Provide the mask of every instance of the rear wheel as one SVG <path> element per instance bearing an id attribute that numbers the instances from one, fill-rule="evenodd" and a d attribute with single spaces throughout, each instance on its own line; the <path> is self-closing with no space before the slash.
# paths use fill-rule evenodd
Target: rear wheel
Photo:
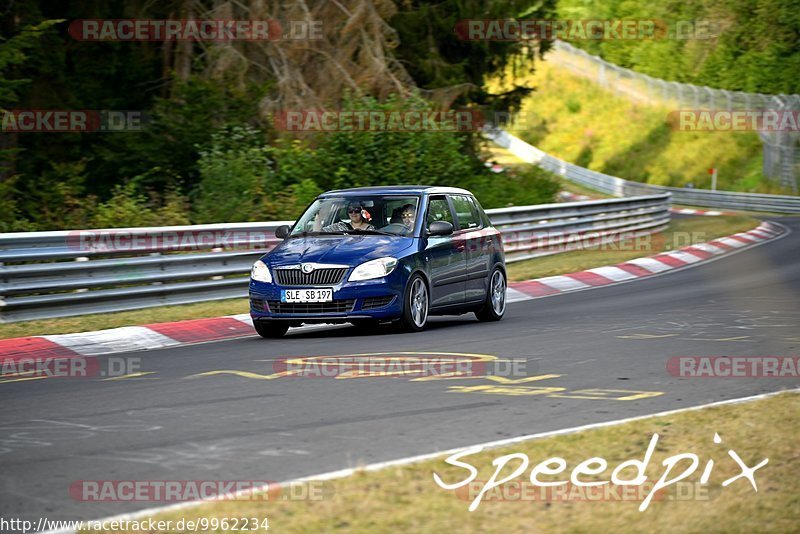
<path id="1" fill-rule="evenodd" d="M 260 321 L 254 321 L 254 327 L 257 333 L 263 338 L 272 339 L 281 337 L 285 335 L 289 327 L 287 323 L 268 321 L 270 322 Z"/>
<path id="2" fill-rule="evenodd" d="M 498 266 L 493 272 L 490 278 L 489 288 L 485 303 L 481 309 L 475 312 L 476 317 L 482 321 L 499 321 L 503 317 L 506 306 L 506 288 L 507 284 L 504 272 Z"/>
<path id="3" fill-rule="evenodd" d="M 421 275 L 415 274 L 410 279 L 406 287 L 403 309 L 403 313 L 400 320 L 400 324 L 404 331 L 418 331 L 423 330 L 427 322 L 429 307 L 429 302 L 428 289 L 424 279 Z"/>

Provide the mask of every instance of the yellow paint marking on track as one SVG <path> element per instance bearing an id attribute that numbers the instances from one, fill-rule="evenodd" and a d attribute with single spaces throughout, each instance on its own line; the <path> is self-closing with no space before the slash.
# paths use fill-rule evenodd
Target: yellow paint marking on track
<path id="1" fill-rule="evenodd" d="M 454 372 L 444 373 L 437 375 L 433 375 L 416 378 L 409 380 L 412 381 L 423 381 L 446 380 L 474 379 L 485 378 L 482 376 L 475 376 L 467 372 Z"/>
<path id="2" fill-rule="evenodd" d="M 560 387 L 513 386 L 508 387 L 492 385 L 478 385 L 474 386 L 450 386 L 448 391 L 453 392 L 496 394 L 514 396 L 526 396 L 551 394 L 567 390 L 566 388 Z"/>
<path id="3" fill-rule="evenodd" d="M 35 380 L 51 378 L 53 377 L 47 376 L 36 376 L 34 377 L 18 378 L 0 381 L 0 383 L 8 383 Z"/>
<path id="4" fill-rule="evenodd" d="M 285 371 L 273 374 L 267 375 L 244 371 L 232 370 L 218 370 L 216 371 L 212 371 L 200 373 L 186 377 L 187 379 L 219 375 L 232 375 L 251 379 L 266 380 L 270 380 L 287 376 L 290 376 L 302 373 L 302 371 Z"/>
<path id="5" fill-rule="evenodd" d="M 375 377 L 390 377 L 394 376 L 399 377 L 418 374 L 425 372 L 424 370 L 420 369 L 416 370 L 381 371 L 355 370 L 349 370 L 335 376 L 334 379 L 349 379 Z"/>
<path id="6" fill-rule="evenodd" d="M 659 335 L 638 333 L 637 334 L 620 336 L 614 336 L 621 339 L 635 339 L 639 340 L 650 339 L 657 339 L 669 337 L 674 337 L 680 334 L 667 334 Z"/>
<path id="7" fill-rule="evenodd" d="M 10 373 L 0 374 L 0 379 L 6 378 L 17 377 L 25 377 L 31 375 L 35 373 L 35 371 L 31 370 L 27 371 L 26 371 Z"/>
<path id="8" fill-rule="evenodd" d="M 601 400 L 611 400 L 628 401 L 654 397 L 663 395 L 663 392 L 625 390 L 611 389 L 588 389 L 571 391 L 567 393 L 550 395 L 553 397 L 578 399 Z"/>
<path id="9" fill-rule="evenodd" d="M 553 398 L 561 398 L 595 400 L 609 400 L 628 401 L 654 397 L 663 395 L 663 392 L 640 391 L 609 389 L 588 389 L 572 391 L 567 391 L 565 387 L 559 387 L 516 386 L 477 385 L 473 386 L 449 386 L 449 392 L 455 392 L 493 394 L 511 396 L 521 396 L 544 395 Z"/>
<path id="10" fill-rule="evenodd" d="M 519 379 L 511 379 L 497 375 L 474 375 L 467 372 L 452 372 L 450 373 L 443 373 L 439 375 L 434 375 L 412 379 L 411 381 L 457 380 L 466 380 L 470 379 L 477 380 L 486 379 L 505 384 L 519 384 L 561 377 L 564 375 L 554 374 L 549 374 L 526 377 Z"/>
<path id="11" fill-rule="evenodd" d="M 112 381 L 129 379 L 142 377 L 150 374 L 154 374 L 157 372 L 138 372 L 136 373 L 132 373 L 124 375 L 116 376 L 102 379 L 102 381 Z"/>
<path id="12" fill-rule="evenodd" d="M 302 365 L 321 360 L 331 360 L 356 357 L 365 357 L 386 362 L 405 362 L 411 358 L 399 358 L 396 356 L 426 356 L 430 357 L 420 359 L 421 362 L 426 362 L 432 360 L 436 363 L 461 363 L 465 361 L 464 359 L 454 359 L 450 360 L 437 357 L 442 356 L 457 356 L 473 362 L 494 361 L 499 359 L 494 355 L 462 353 L 436 352 L 377 352 L 375 353 L 368 353 L 341 355 L 313 356 L 299 356 L 287 358 L 284 362 L 288 365 Z M 345 362 L 341 364 L 335 362 L 324 362 L 325 365 L 352 365 L 352 362 Z"/>
<path id="13" fill-rule="evenodd" d="M 556 374 L 547 374 L 515 379 L 510 379 L 502 376 L 494 375 L 488 375 L 481 377 L 475 377 L 478 378 L 482 378 L 494 381 L 503 384 L 519 384 L 543 380 L 562 377 L 564 375 Z"/>

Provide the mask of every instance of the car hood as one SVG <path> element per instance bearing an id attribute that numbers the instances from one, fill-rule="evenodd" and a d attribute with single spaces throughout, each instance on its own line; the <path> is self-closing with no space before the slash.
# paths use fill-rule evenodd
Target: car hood
<path id="1" fill-rule="evenodd" d="M 388 256 L 399 257 L 414 244 L 414 237 L 401 237 L 373 235 L 343 235 L 341 236 L 311 236 L 288 239 L 264 256 L 263 260 L 272 267 L 287 265 L 295 265 L 306 262 L 335 264 L 356 265 L 374 259 Z"/>

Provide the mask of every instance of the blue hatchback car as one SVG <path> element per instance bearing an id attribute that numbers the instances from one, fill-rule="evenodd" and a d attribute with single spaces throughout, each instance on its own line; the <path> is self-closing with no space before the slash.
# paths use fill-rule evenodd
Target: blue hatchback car
<path id="1" fill-rule="evenodd" d="M 465 189 L 428 186 L 362 187 L 332 191 L 319 195 L 292 227 L 280 226 L 275 233 L 283 242 L 253 264 L 249 289 L 251 315 L 256 331 L 265 339 L 283 336 L 289 327 L 305 324 L 347 322 L 364 325 L 393 321 L 409 331 L 423 330 L 430 315 L 447 315 L 474 312 L 481 321 L 498 321 L 505 313 L 507 279 L 501 237 L 473 195 Z"/>

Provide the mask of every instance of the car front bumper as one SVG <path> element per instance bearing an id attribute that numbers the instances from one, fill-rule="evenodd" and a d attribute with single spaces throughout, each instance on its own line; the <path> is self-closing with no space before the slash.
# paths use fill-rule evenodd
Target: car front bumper
<path id="1" fill-rule="evenodd" d="M 318 287 L 333 287 L 333 303 L 288 304 L 280 302 L 281 290 L 294 289 L 319 288 L 315 286 L 280 286 L 274 283 L 265 283 L 251 280 L 249 289 L 250 303 L 250 315 L 254 321 L 273 320 L 285 320 L 301 322 L 344 322 L 362 320 L 391 320 L 401 316 L 403 305 L 402 301 L 405 284 L 405 276 L 400 268 L 383 278 L 357 282 L 344 281 L 336 285 Z"/>

